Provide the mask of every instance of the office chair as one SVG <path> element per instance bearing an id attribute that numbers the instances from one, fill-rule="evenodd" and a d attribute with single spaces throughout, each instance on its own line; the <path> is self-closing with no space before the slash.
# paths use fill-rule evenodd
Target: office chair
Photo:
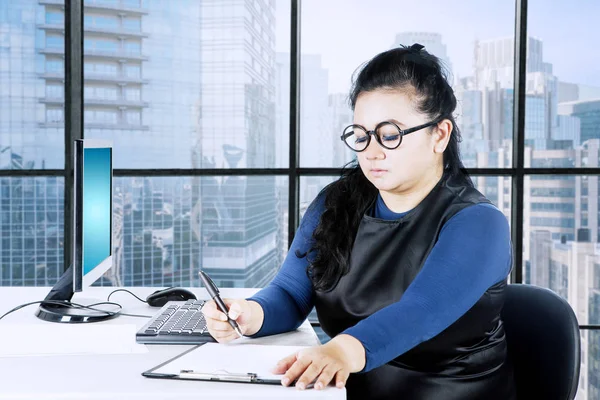
<path id="1" fill-rule="evenodd" d="M 576 396 L 580 371 L 580 333 L 577 319 L 570 305 L 560 296 L 548 289 L 524 284 L 509 284 L 506 290 L 505 302 L 501 315 L 504 322 L 507 340 L 508 357 L 514 368 L 518 399 L 571 400 Z"/>

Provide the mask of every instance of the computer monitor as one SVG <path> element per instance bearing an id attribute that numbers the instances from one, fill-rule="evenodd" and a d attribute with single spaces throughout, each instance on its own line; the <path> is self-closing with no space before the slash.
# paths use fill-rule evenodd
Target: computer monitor
<path id="1" fill-rule="evenodd" d="M 101 321 L 116 316 L 115 307 L 110 305 L 99 305 L 93 307 L 103 311 L 96 311 L 75 306 L 70 303 L 74 292 L 80 292 L 100 278 L 112 265 L 112 147 L 111 142 L 86 139 L 75 141 L 74 151 L 73 224 L 73 244 L 72 263 L 46 297 L 51 303 L 41 303 L 35 315 L 47 321 L 76 323 Z M 77 300 L 77 304 L 91 305 L 103 301 L 100 299 L 91 301 Z"/>
<path id="2" fill-rule="evenodd" d="M 112 265 L 112 145 L 108 142 L 87 139 L 75 141 L 75 166 L 74 177 L 75 187 L 73 245 L 73 275 L 74 291 L 79 292 L 93 283 L 105 273 Z"/>

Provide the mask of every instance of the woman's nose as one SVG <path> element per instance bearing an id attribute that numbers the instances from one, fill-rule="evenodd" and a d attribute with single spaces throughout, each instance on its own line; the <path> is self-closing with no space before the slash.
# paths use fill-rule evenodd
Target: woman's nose
<path id="1" fill-rule="evenodd" d="M 374 137 L 372 137 L 368 146 L 364 151 L 364 154 L 367 160 L 374 160 L 381 159 L 385 158 L 385 154 L 383 149 L 382 147 L 377 141 Z"/>

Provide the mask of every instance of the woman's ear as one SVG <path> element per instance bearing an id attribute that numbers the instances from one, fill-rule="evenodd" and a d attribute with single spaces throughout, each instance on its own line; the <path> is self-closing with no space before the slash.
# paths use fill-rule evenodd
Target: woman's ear
<path id="1" fill-rule="evenodd" d="M 452 122 L 448 119 L 443 119 L 445 120 L 440 121 L 434 129 L 433 135 L 433 149 L 434 153 L 440 153 L 440 154 L 444 152 L 449 142 L 453 128 Z"/>

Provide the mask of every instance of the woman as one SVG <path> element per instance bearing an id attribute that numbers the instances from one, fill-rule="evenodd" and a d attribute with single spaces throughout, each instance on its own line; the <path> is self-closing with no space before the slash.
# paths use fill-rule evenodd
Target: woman
<path id="1" fill-rule="evenodd" d="M 367 63 L 358 75 L 349 99 L 354 112 L 354 124 L 343 130 L 342 141 L 357 153 L 358 165 L 345 170 L 341 178 L 324 189 L 307 210 L 282 268 L 270 284 L 250 299 L 227 300 L 230 317 L 236 319 L 246 336 L 263 336 L 296 329 L 315 305 L 322 328 L 332 338 L 328 343 L 296 353 L 280 361 L 275 369 L 285 386 L 297 379 L 295 386 L 303 390 L 311 382 L 317 390 L 331 383 L 347 388 L 348 398 L 393 399 L 515 399 L 512 369 L 508 363 L 504 329 L 500 316 L 507 276 L 511 268 L 511 245 L 507 219 L 472 184 L 462 170 L 458 146 L 460 135 L 453 117 L 457 101 L 438 59 L 418 44 L 382 52 Z M 235 339 L 236 334 L 211 302 L 204 309 L 210 333 L 221 343 Z"/>

